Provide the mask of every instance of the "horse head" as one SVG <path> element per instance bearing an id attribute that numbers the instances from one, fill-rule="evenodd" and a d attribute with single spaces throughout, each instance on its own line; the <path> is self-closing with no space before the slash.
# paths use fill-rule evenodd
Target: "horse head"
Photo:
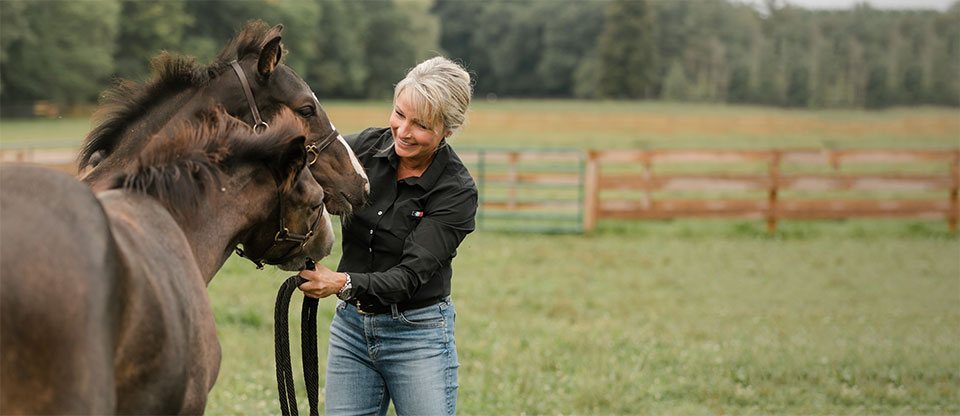
<path id="1" fill-rule="evenodd" d="M 154 137 L 134 163 L 132 171 L 114 176 L 110 188 L 123 188 L 152 196 L 165 206 L 181 226 L 196 253 L 213 251 L 221 263 L 238 244 L 243 245 L 242 253 L 256 262 L 276 265 L 285 270 L 299 270 L 307 259 L 318 260 L 329 254 L 334 241 L 334 234 L 329 215 L 323 204 L 325 191 L 309 171 L 306 138 L 308 130 L 302 119 L 283 108 L 270 119 L 270 127 L 258 133 L 246 123 L 229 115 L 221 108 L 199 114 L 199 121 L 179 124 L 170 134 Z"/>
<path id="2" fill-rule="evenodd" d="M 218 55 L 214 62 L 204 67 L 197 67 L 192 59 L 161 53 L 152 63 L 157 76 L 145 85 L 124 81 L 106 94 L 104 103 L 96 116 L 101 122 L 87 137 L 79 157 L 79 164 L 84 182 L 97 189 L 115 173 L 123 170 L 144 148 L 148 139 L 168 126 L 195 119 L 208 110 L 217 107 L 253 126 L 263 119 L 272 119 L 283 110 L 289 110 L 307 126 L 305 137 L 307 145 L 325 144 L 310 167 L 314 177 L 325 190 L 325 205 L 332 214 L 348 214 L 366 202 L 369 194 L 369 181 L 351 149 L 342 139 L 329 140 L 340 136 L 308 85 L 290 68 L 282 63 L 281 25 L 270 27 L 260 20 L 249 23 Z"/>
<path id="3" fill-rule="evenodd" d="M 309 168 L 309 160 L 318 156 L 309 154 L 305 135 L 306 131 L 296 132 L 295 127 L 300 123 L 291 112 L 283 110 L 272 121 L 277 125 L 268 128 L 275 137 L 253 137 L 241 153 L 249 155 L 238 160 L 260 158 L 273 179 L 277 202 L 267 220 L 258 219 L 240 241 L 244 248 L 237 250 L 242 256 L 251 259 L 259 267 L 261 262 L 275 265 L 284 270 L 301 270 L 307 260 L 318 260 L 329 255 L 335 238 L 329 215 L 325 207 L 325 190 L 316 180 Z M 283 146 L 275 147 L 275 142 L 279 139 Z M 260 178 L 268 176 L 261 174 Z"/>

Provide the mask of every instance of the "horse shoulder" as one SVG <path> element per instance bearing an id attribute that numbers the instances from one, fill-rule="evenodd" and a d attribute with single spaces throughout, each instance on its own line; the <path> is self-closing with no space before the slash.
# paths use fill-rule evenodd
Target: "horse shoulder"
<path id="1" fill-rule="evenodd" d="M 117 313 L 119 306 L 114 297 L 113 285 L 124 266 L 117 262 L 117 249 L 110 233 L 105 213 L 89 189 L 71 176 L 45 168 L 11 165 L 0 168 L 0 223 L 0 299 L 0 365 L 3 369 L 0 384 L 4 386 L 0 400 L 0 413 L 105 413 L 113 411 L 115 396 L 112 368 Z"/>
<path id="2" fill-rule="evenodd" d="M 97 194 L 107 210 L 113 232 L 123 256 L 129 264 L 130 272 L 125 277 L 123 294 L 125 307 L 121 327 L 116 370 L 120 394 L 118 410 L 149 409 L 160 412 L 178 413 L 182 406 L 195 401 L 197 390 L 209 391 L 219 366 L 219 351 L 212 311 L 203 281 L 188 240 L 176 221 L 159 203 L 149 197 L 114 190 Z"/>

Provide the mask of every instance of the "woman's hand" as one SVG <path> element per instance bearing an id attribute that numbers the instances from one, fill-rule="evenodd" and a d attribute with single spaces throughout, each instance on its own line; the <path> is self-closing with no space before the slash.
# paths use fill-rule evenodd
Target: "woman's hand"
<path id="1" fill-rule="evenodd" d="M 328 296 L 337 294 L 346 282 L 346 275 L 343 273 L 337 273 L 317 263 L 314 270 L 303 270 L 298 275 L 308 281 L 298 286 L 305 296 L 313 298 L 324 298 Z"/>

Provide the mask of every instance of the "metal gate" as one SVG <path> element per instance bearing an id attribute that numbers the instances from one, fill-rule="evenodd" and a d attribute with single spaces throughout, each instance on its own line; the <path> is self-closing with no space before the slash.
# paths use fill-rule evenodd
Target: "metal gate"
<path id="1" fill-rule="evenodd" d="M 585 156 L 579 149 L 569 148 L 489 148 L 458 146 L 456 151 L 470 170 L 477 184 L 479 195 L 479 206 L 477 216 L 478 228 L 484 230 L 561 233 L 581 233 L 584 228 L 584 196 Z"/>

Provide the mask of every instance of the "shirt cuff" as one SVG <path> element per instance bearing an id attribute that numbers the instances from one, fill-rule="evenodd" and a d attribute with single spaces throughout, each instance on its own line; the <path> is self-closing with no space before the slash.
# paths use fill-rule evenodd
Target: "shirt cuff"
<path id="1" fill-rule="evenodd" d="M 359 295 L 367 293 L 369 287 L 369 283 L 370 277 L 368 273 L 360 273 L 346 272 L 350 274 L 353 293 L 351 297 L 355 298 Z"/>

